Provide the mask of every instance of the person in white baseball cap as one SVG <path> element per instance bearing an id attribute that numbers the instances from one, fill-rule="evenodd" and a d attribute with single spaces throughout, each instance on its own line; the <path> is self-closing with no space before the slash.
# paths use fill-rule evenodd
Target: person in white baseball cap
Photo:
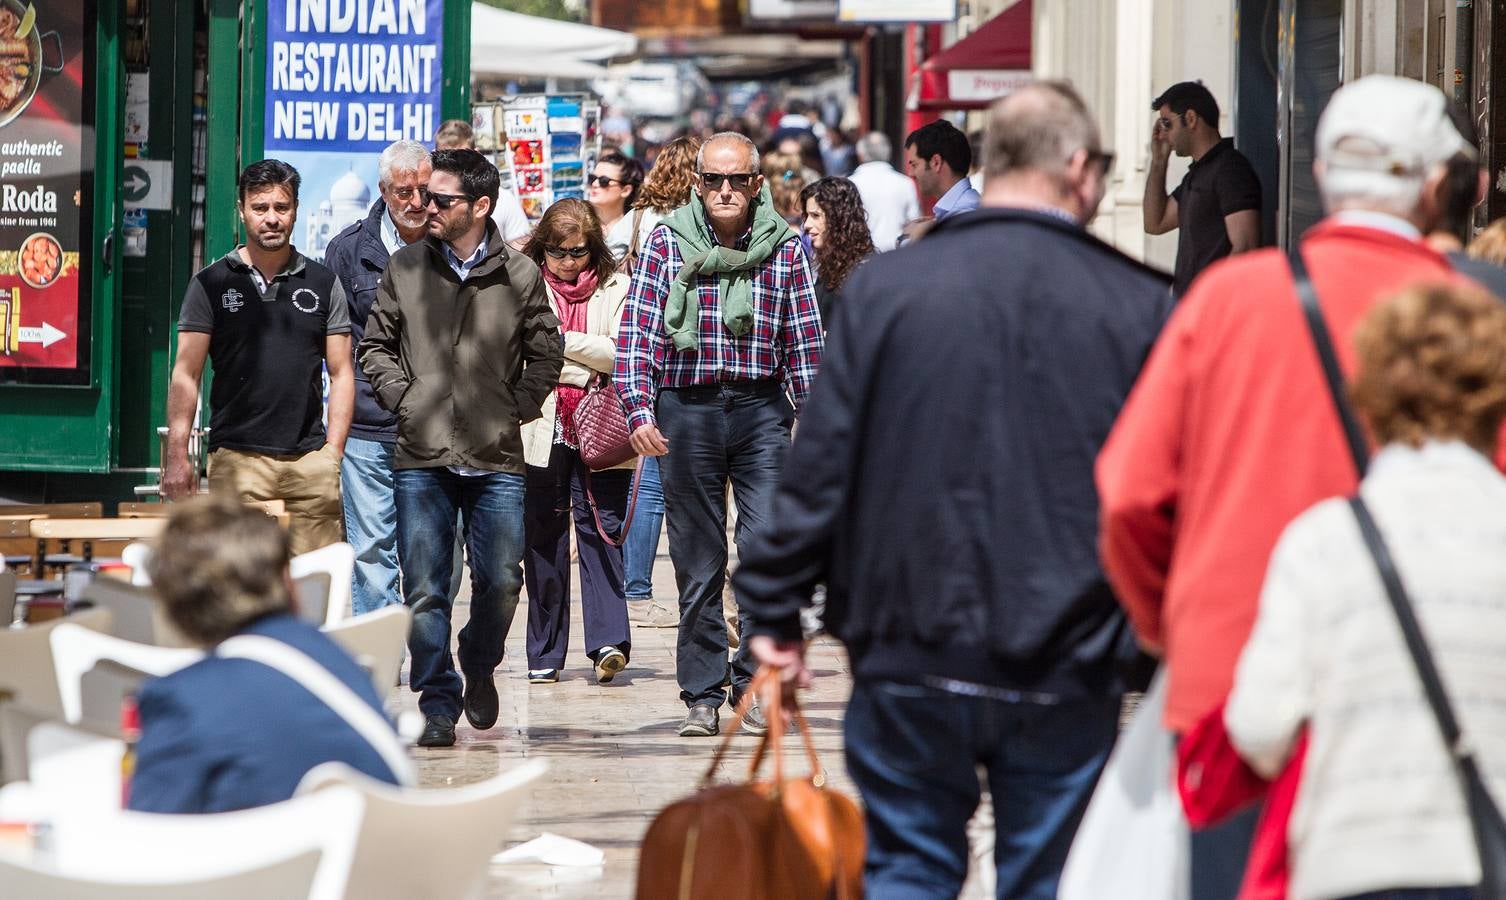
<path id="1" fill-rule="evenodd" d="M 1464 140 L 1450 118 L 1447 98 L 1436 88 L 1417 80 L 1373 74 L 1339 89 L 1321 115 L 1317 128 L 1315 174 L 1329 212 L 1358 208 L 1381 212 L 1405 219 L 1436 212 L 1444 167 L 1454 156 L 1478 157 L 1477 149 Z M 1413 222 L 1420 227 L 1431 228 L 1431 223 Z"/>
<path id="2" fill-rule="evenodd" d="M 1287 523 L 1321 499 L 1354 493 L 1358 480 L 1306 324 L 1285 251 L 1271 247 L 1229 257 L 1203 270 L 1174 310 L 1097 460 L 1101 560 L 1143 646 L 1162 652 L 1169 675 L 1164 725 L 1183 736 L 1211 715 L 1219 715 L 1233 683 L 1236 663 L 1253 625 L 1270 552 Z M 1416 283 L 1457 279 L 1446 260 L 1420 240 L 1440 220 L 1448 159 L 1473 152 L 1447 119 L 1445 96 L 1421 82 L 1372 75 L 1339 89 L 1320 119 L 1314 170 L 1329 215 L 1301 236 L 1300 249 L 1342 365 L 1351 364 L 1352 333 L 1365 314 L 1383 298 Z M 1236 897 L 1259 805 L 1216 826 L 1193 833 L 1191 850 L 1192 897 L 1220 900 Z"/>

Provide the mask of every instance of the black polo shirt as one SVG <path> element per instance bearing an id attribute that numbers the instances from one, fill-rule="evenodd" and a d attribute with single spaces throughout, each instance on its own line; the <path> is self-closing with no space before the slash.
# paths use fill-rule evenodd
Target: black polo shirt
<path id="1" fill-rule="evenodd" d="M 209 357 L 213 367 L 209 447 L 272 455 L 299 455 L 320 448 L 325 440 L 322 373 L 326 335 L 350 333 L 349 311 L 343 288 L 332 271 L 294 251 L 285 270 L 267 281 L 242 259 L 238 247 L 191 278 L 180 315 L 179 331 L 211 334 Z"/>
<path id="2" fill-rule="evenodd" d="M 1193 162 L 1179 187 L 1172 194 L 1178 205 L 1179 232 L 1177 257 L 1174 272 L 1174 293 L 1181 297 L 1200 272 L 1217 260 L 1228 256 L 1233 249 L 1224 220 L 1228 215 L 1247 210 L 1260 211 L 1262 204 L 1262 193 L 1259 179 L 1249 160 L 1234 147 L 1232 138 L 1224 138 L 1201 158 Z"/>

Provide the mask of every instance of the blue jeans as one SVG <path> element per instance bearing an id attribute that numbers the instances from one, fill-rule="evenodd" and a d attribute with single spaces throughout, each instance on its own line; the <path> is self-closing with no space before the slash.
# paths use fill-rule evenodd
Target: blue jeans
<path id="1" fill-rule="evenodd" d="M 394 484 L 392 464 L 394 448 L 392 444 L 351 437 L 346 442 L 341 470 L 343 515 L 346 539 L 354 548 L 356 556 L 352 589 L 353 615 L 361 615 L 400 602 L 397 550 L 397 515 L 393 500 Z"/>
<path id="2" fill-rule="evenodd" d="M 1239 894 L 1263 805 L 1258 803 L 1206 828 L 1192 830 L 1190 834 L 1190 886 L 1192 900 L 1236 900 Z"/>
<path id="3" fill-rule="evenodd" d="M 676 674 L 684 704 L 719 706 L 728 699 L 724 684 L 730 679 L 734 704 L 752 679 L 753 666 L 746 641 L 741 641 L 729 664 L 727 627 L 722 610 L 722 594 L 729 553 L 726 539 L 727 487 L 730 482 L 738 516 L 734 538 L 742 551 L 750 539 L 768 528 L 773 495 L 791 435 L 795 411 L 777 381 L 769 380 L 661 390 L 657 406 L 658 424 L 671 449 L 661 460 L 661 474 L 669 531 L 669 548 L 679 590 L 680 623 L 677 635 Z M 739 608 L 739 628 L 746 631 L 750 617 Z"/>
<path id="4" fill-rule="evenodd" d="M 405 603 L 415 612 L 409 636 L 412 690 L 420 694 L 419 707 L 423 715 L 444 715 L 457 720 L 462 706 L 462 672 L 467 679 L 490 678 L 503 656 L 504 644 L 518 604 L 522 579 L 520 564 L 524 547 L 523 507 L 525 484 L 523 475 L 498 472 L 482 476 L 461 476 L 441 467 L 398 470 L 395 475 L 399 555 Z M 458 633 L 459 674 L 450 652 L 451 584 L 457 509 L 463 522 L 472 579 L 470 622 Z"/>
<path id="5" fill-rule="evenodd" d="M 664 519 L 664 500 L 660 480 L 658 457 L 645 457 L 642 462 L 642 474 L 639 486 L 634 522 L 622 547 L 625 571 L 625 596 L 628 601 L 650 600 L 653 595 L 652 576 Z"/>
<path id="6" fill-rule="evenodd" d="M 976 766 L 985 767 L 996 818 L 997 897 L 1003 900 L 1054 900 L 1069 845 L 1117 734 L 1118 698 L 1107 698 L 1043 705 L 960 695 L 932 687 L 881 681 L 857 680 L 846 712 L 844 741 L 848 770 L 865 803 L 868 837 L 865 884 L 868 900 L 917 900 L 956 897 L 961 892 L 969 861 L 966 827 L 979 802 L 981 791 Z"/>

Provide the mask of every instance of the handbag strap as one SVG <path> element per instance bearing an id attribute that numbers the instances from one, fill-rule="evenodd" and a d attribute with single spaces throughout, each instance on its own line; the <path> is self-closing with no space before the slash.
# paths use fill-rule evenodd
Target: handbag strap
<path id="1" fill-rule="evenodd" d="M 1450 754 L 1457 763 L 1472 760 L 1473 750 L 1463 741 L 1460 725 L 1445 690 L 1433 656 L 1428 647 L 1413 607 L 1388 548 L 1367 506 L 1359 496 L 1353 496 L 1349 502 L 1368 550 L 1379 573 L 1430 705 Z"/>
<path id="2" fill-rule="evenodd" d="M 629 274 L 633 272 L 640 254 L 640 228 L 644 210 L 642 206 L 633 211 L 631 236 L 628 248 L 624 257 L 622 269 Z"/>
<path id="3" fill-rule="evenodd" d="M 633 521 L 643 473 L 643 458 L 639 456 L 630 488 L 628 506 L 619 532 L 615 539 L 604 526 L 600 514 L 599 505 L 595 499 L 591 484 L 591 470 L 586 466 L 584 480 L 588 504 L 591 509 L 597 532 L 607 544 L 613 547 L 620 547 L 627 537 Z"/>
<path id="4" fill-rule="evenodd" d="M 783 782 L 784 695 L 779 673 L 773 669 L 763 666 L 755 675 L 741 700 L 729 725 L 724 731 L 707 771 L 702 780 L 703 788 L 712 782 L 735 734 L 755 701 L 762 694 L 769 695 L 763 706 L 768 729 L 756 749 L 750 765 L 748 781 L 754 780 L 765 756 L 772 756 L 776 790 Z M 811 782 L 818 787 L 825 786 L 826 778 L 813 742 L 813 738 L 797 698 L 791 693 L 789 705 L 794 724 L 800 732 L 811 770 Z"/>
<path id="5" fill-rule="evenodd" d="M 1363 478 L 1367 471 L 1369 454 L 1366 437 L 1344 391 L 1344 380 L 1330 335 L 1299 245 L 1289 254 L 1289 262 L 1295 286 L 1320 362 L 1331 398 L 1341 423 L 1358 478 Z"/>
<path id="6" fill-rule="evenodd" d="M 1452 757 L 1459 763 L 1472 755 L 1462 742 L 1460 725 L 1445 692 L 1436 665 L 1423 636 L 1414 610 L 1387 546 L 1366 504 L 1357 494 L 1349 502 L 1367 548 L 1378 571 L 1431 707 Z M 1306 269 L 1301 251 L 1298 247 L 1289 256 L 1295 284 L 1322 366 L 1332 402 L 1342 423 L 1349 449 L 1361 479 L 1368 469 L 1368 447 L 1357 417 L 1343 390 L 1343 381 L 1332 342 L 1319 305 L 1316 293 Z"/>

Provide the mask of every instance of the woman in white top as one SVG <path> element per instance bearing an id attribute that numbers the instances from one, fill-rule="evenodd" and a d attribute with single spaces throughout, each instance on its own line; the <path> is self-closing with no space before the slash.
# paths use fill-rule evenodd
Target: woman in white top
<path id="1" fill-rule="evenodd" d="M 1287 835 L 1292 861 L 1289 896 L 1296 900 L 1339 898 L 1471 898 L 1481 875 L 1460 785 L 1375 567 L 1346 500 L 1335 498 L 1314 506 L 1289 524 L 1272 554 L 1255 627 L 1241 658 L 1224 718 L 1233 743 L 1254 769 L 1270 777 L 1282 769 L 1303 726 L 1311 738 Z M 1506 798 L 1506 481 L 1491 462 L 1506 409 L 1506 307 L 1483 291 L 1438 285 L 1415 288 L 1377 305 L 1356 332 L 1357 374 L 1349 392 L 1380 448 L 1360 488 L 1395 559 L 1451 698 L 1497 798 Z"/>
<path id="2" fill-rule="evenodd" d="M 590 472 L 580 455 L 574 415 L 592 380 L 610 376 L 614 367 L 616 338 L 625 306 L 629 279 L 617 272 L 594 209 L 581 199 L 559 200 L 547 210 L 522 252 L 539 264 L 564 333 L 564 362 L 557 388 L 544 403 L 540 418 L 523 425 L 522 438 L 527 469 L 524 504 L 525 553 L 522 565 L 529 603 L 527 646 L 530 683 L 555 683 L 566 660 L 570 627 L 570 524 L 573 517 L 581 578 L 582 625 L 587 650 L 599 682 L 607 683 L 628 664 L 630 644 L 621 549 L 604 539 L 596 522 L 616 541 L 626 511 L 633 461 L 607 471 Z"/>
<path id="3" fill-rule="evenodd" d="M 622 264 L 632 249 L 634 257 L 643 250 L 652 231 L 667 214 L 690 201 L 697 176 L 697 156 L 701 142 L 698 138 L 686 136 L 670 141 L 662 147 L 633 198 L 630 211 L 619 219 L 608 231 L 607 243 L 617 261 Z"/>

